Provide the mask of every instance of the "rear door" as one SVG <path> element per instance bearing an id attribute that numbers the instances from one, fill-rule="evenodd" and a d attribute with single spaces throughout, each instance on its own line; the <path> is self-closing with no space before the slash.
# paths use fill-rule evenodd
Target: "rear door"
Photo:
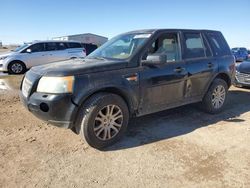
<path id="1" fill-rule="evenodd" d="M 212 53 L 207 41 L 201 32 L 191 31 L 186 31 L 188 32 L 183 32 L 183 43 L 182 43 L 184 51 L 183 56 L 183 60 L 184 58 L 187 66 L 188 77 L 186 86 L 185 91 L 185 96 L 186 100 L 194 99 L 202 97 L 206 88 L 214 74 L 218 71 L 218 67 L 217 63 L 214 58 L 213 59 Z"/>
<path id="2" fill-rule="evenodd" d="M 48 63 L 64 60 L 68 59 L 68 55 L 65 44 L 64 42 L 47 42 L 45 46 L 45 49 L 48 53 Z"/>
<path id="3" fill-rule="evenodd" d="M 76 42 L 68 42 L 67 45 L 68 49 L 67 50 L 68 55 L 70 58 L 85 57 L 86 55 L 86 54 L 85 50 L 82 49 L 84 49 L 80 43 Z"/>

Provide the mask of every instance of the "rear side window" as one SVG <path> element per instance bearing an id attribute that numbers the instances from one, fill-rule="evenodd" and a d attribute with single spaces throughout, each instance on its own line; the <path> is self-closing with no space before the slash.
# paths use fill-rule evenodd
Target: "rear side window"
<path id="1" fill-rule="evenodd" d="M 46 43 L 45 47 L 46 51 L 53 51 L 58 50 L 57 43 L 55 42 L 50 42 Z"/>
<path id="2" fill-rule="evenodd" d="M 82 48 L 81 44 L 79 43 L 70 42 L 69 44 L 68 42 L 68 48 Z"/>
<path id="3" fill-rule="evenodd" d="M 207 33 L 208 39 L 211 46 L 214 54 L 215 56 L 228 55 L 231 53 L 229 48 L 223 36 L 219 33 Z"/>
<path id="4" fill-rule="evenodd" d="M 84 47 L 86 51 L 87 55 L 94 51 L 96 48 L 97 50 L 97 45 L 83 43 L 81 44 L 83 48 Z"/>
<path id="5" fill-rule="evenodd" d="M 59 50 L 63 50 L 67 48 L 66 44 L 62 42 L 58 42 L 57 45 L 57 49 Z"/>
<path id="6" fill-rule="evenodd" d="M 200 33 L 184 33 L 184 37 L 185 53 L 185 58 L 200 58 L 205 57 L 205 50 L 203 45 L 203 41 Z"/>

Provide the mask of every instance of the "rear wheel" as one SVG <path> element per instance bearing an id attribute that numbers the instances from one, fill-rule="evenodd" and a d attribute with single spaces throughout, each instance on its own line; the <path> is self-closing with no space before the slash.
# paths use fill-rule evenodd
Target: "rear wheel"
<path id="1" fill-rule="evenodd" d="M 89 145 L 95 148 L 100 149 L 109 146 L 114 143 L 118 141 L 123 135 L 126 130 L 129 119 L 129 114 L 127 105 L 121 97 L 117 95 L 108 93 L 100 93 L 91 97 L 81 108 L 78 116 L 78 120 L 77 125 L 79 128 L 80 136 L 86 140 Z"/>
<path id="2" fill-rule="evenodd" d="M 25 73 L 26 69 L 26 67 L 24 63 L 20 61 L 15 61 L 11 62 L 8 66 L 8 72 L 11 74 L 21 74 Z"/>
<path id="3" fill-rule="evenodd" d="M 228 89 L 228 85 L 227 84 L 224 80 L 220 79 L 215 79 L 204 97 L 201 105 L 204 110 L 209 113 L 214 114 L 221 112 L 224 108 L 226 102 Z"/>

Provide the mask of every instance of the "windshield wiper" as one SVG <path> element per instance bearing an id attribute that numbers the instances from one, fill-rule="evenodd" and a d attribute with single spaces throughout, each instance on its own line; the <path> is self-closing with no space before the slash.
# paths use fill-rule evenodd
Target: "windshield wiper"
<path id="1" fill-rule="evenodd" d="M 106 58 L 99 56 L 95 56 L 97 57 L 87 57 L 87 59 L 93 59 L 102 60 L 106 60 Z"/>

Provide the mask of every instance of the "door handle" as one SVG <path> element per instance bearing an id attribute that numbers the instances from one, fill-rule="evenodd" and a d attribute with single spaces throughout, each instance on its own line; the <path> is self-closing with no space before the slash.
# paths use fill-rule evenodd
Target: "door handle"
<path id="1" fill-rule="evenodd" d="M 137 82 L 138 80 L 138 74 L 137 73 L 133 73 L 135 74 L 125 75 L 125 78 L 129 81 L 133 81 Z"/>
<path id="2" fill-rule="evenodd" d="M 214 64 L 210 62 L 210 63 L 207 64 L 209 68 L 211 68 L 215 65 Z"/>
<path id="3" fill-rule="evenodd" d="M 185 68 L 179 67 L 178 67 L 173 70 L 178 73 L 179 73 L 185 70 Z"/>

